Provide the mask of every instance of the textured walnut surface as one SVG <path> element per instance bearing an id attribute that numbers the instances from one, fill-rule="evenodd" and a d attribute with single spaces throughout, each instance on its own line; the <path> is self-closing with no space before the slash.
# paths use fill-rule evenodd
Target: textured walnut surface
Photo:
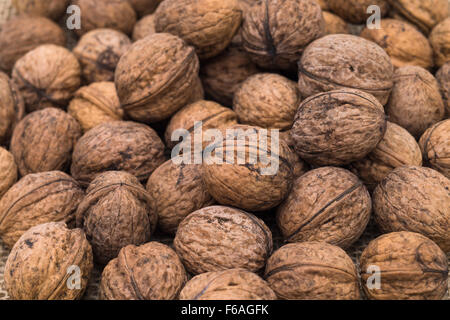
<path id="1" fill-rule="evenodd" d="M 1 103 L 0 112 L 0 145 L 8 145 L 12 133 L 14 128 L 19 121 L 24 117 L 25 111 L 25 107 L 24 102 L 22 96 L 19 91 L 18 87 L 11 81 L 7 75 L 0 71 L 0 99 Z"/>
<path id="2" fill-rule="evenodd" d="M 380 11 L 381 16 L 385 16 L 389 8 L 388 0 L 325 0 L 330 10 L 334 12 L 342 18 L 351 23 L 358 24 L 364 24 L 371 15 L 371 13 L 367 13 L 368 7 L 372 5 L 376 5 L 380 8 L 381 12 Z"/>
<path id="3" fill-rule="evenodd" d="M 446 110 L 447 117 L 450 117 L 450 62 L 449 62 L 445 64 L 437 71 L 436 78 L 438 81 L 441 93 L 444 103 Z"/>
<path id="4" fill-rule="evenodd" d="M 154 14 L 150 14 L 146 16 L 145 16 L 138 21 L 135 26 L 133 30 L 132 39 L 134 42 L 142 39 L 149 35 L 156 33 L 155 26 L 155 21 L 154 23 L 155 18 Z"/>
<path id="5" fill-rule="evenodd" d="M 0 148 L 0 199 L 10 188 L 17 180 L 18 176 L 18 172 L 16 163 L 12 154 L 7 150 L 1 147 Z"/>
<path id="6" fill-rule="evenodd" d="M 421 138 L 419 143 L 424 157 L 425 163 L 441 173 L 450 179 L 450 118 L 434 125 L 427 130 Z"/>
<path id="7" fill-rule="evenodd" d="M 432 31 L 429 38 L 431 44 L 434 50 L 435 56 L 435 61 L 437 66 L 440 67 L 445 63 L 450 61 L 450 18 L 448 18 L 438 24 Z"/>
<path id="8" fill-rule="evenodd" d="M 27 0 L 12 0 L 12 3 L 18 13 L 31 15 L 44 16 L 54 20 L 56 20 L 62 16 L 66 11 L 68 4 L 69 0 L 49 0 L 45 1 Z"/>
<path id="9" fill-rule="evenodd" d="M 346 34 L 350 33 L 350 27 L 348 23 L 344 20 L 338 16 L 330 12 L 324 11 L 323 10 L 323 15 L 325 23 L 325 33 L 328 34 Z"/>

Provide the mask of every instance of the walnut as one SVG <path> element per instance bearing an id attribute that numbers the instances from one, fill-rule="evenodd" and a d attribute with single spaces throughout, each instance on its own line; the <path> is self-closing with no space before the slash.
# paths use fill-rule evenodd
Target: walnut
<path id="1" fill-rule="evenodd" d="M 72 300 L 81 298 L 87 286 L 93 266 L 91 248 L 81 229 L 68 230 L 63 222 L 56 223 L 52 222 L 33 227 L 23 234 L 12 250 L 6 263 L 4 277 L 6 289 L 13 300 Z M 79 270 L 79 283 L 75 283 L 69 277 Z"/>
<path id="2" fill-rule="evenodd" d="M 111 29 L 95 29 L 82 36 L 77 45 L 73 50 L 73 52 L 81 64 L 83 79 L 88 83 L 104 81 L 114 81 L 114 73 L 120 58 L 131 46 L 131 40 L 124 34 L 118 31 Z"/>
<path id="3" fill-rule="evenodd" d="M 383 19 L 381 22 L 381 29 L 370 29 L 366 27 L 361 33 L 360 36 L 376 43 L 384 49 L 390 55 L 394 67 L 398 68 L 407 65 L 414 65 L 429 69 L 434 65 L 433 54 L 433 50 L 427 38 L 412 25 L 404 21 L 392 19 Z"/>
<path id="4" fill-rule="evenodd" d="M 322 10 L 329 10 L 330 8 L 328 2 L 330 0 L 316 0 L 319 4 Z"/>
<path id="5" fill-rule="evenodd" d="M 387 102 L 393 85 L 393 66 L 390 58 L 384 50 L 376 44 L 360 37 L 349 35 L 337 34 L 339 35 L 329 35 L 315 41 L 307 47 L 299 63 L 299 88 L 302 95 L 305 98 L 318 93 L 338 89 L 345 87 L 358 89 L 374 95 L 384 106 Z"/>
<path id="6" fill-rule="evenodd" d="M 152 14 L 163 0 L 128 0 L 136 12 L 140 17 L 147 15 Z"/>
<path id="7" fill-rule="evenodd" d="M 131 47 L 121 58 L 117 67 L 115 77 L 115 83 L 122 106 L 129 117 L 137 121 L 146 122 L 157 122 L 169 118 L 176 112 L 192 100 L 193 95 L 197 93 L 194 89 L 198 80 L 199 62 L 194 50 L 178 37 L 172 35 L 157 33 L 149 36 L 134 43 Z"/>
<path id="8" fill-rule="evenodd" d="M 258 2 L 258 0 L 238 0 L 238 3 L 243 13 L 243 17 L 247 11 L 251 10 L 252 6 Z"/>
<path id="9" fill-rule="evenodd" d="M 292 151 L 284 141 L 275 135 L 260 128 L 247 126 L 230 127 L 225 134 L 223 140 L 217 141 L 205 150 L 203 169 L 203 179 L 208 191 L 218 203 L 232 206 L 251 211 L 264 211 L 278 206 L 290 192 L 293 178 L 293 165 L 290 161 Z M 211 157 L 207 154 L 210 150 Z"/>
<path id="10" fill-rule="evenodd" d="M 151 242 L 140 246 L 129 245 L 121 250 L 117 258 L 113 260 L 107 265 L 103 271 L 100 287 L 100 298 L 104 300 L 169 300 L 176 299 L 179 293 L 187 280 L 187 276 L 183 265 L 174 250 L 163 244 L 155 242 Z"/>
<path id="11" fill-rule="evenodd" d="M 0 141 L 0 145 L 9 145 L 10 140 L 13 130 L 18 122 L 22 119 L 25 113 L 25 107 L 24 102 L 22 96 L 19 91 L 18 87 L 12 82 L 6 74 L 0 72 Z"/>
<path id="12" fill-rule="evenodd" d="M 136 176 L 141 183 L 145 182 L 153 171 L 161 164 L 165 161 L 164 150 L 164 146 L 161 140 L 153 129 L 145 125 L 132 122 L 117 121 L 102 124 L 97 126 L 90 130 L 79 140 L 74 149 L 71 170 L 72 175 L 82 186 L 87 187 L 92 180 L 99 174 L 106 171 L 125 171 Z"/>
<path id="13" fill-rule="evenodd" d="M 153 172 L 147 183 L 147 190 L 150 196 L 150 207 L 158 216 L 158 225 L 161 230 L 168 233 L 175 234 L 181 221 L 191 213 L 198 210 L 213 204 L 214 202 L 203 184 L 201 174 L 201 165 L 187 165 L 183 164 L 179 165 L 175 164 L 172 160 L 168 160 Z"/>
<path id="14" fill-rule="evenodd" d="M 29 52 L 17 61 L 12 71 L 12 79 L 18 87 L 24 99 L 27 111 L 29 112 L 50 107 L 66 108 L 68 101 L 72 98 L 73 94 L 80 86 L 81 81 L 80 76 L 80 66 L 75 56 L 67 49 L 59 46 L 46 44 L 48 45 L 42 45 Z"/>
<path id="15" fill-rule="evenodd" d="M 18 176 L 17 171 L 17 166 L 14 159 L 13 155 L 7 150 L 1 147 L 0 148 L 0 199 L 11 187 L 17 180 Z"/>
<path id="16" fill-rule="evenodd" d="M 384 235 L 372 241 L 361 255 L 360 263 L 363 288 L 368 298 L 380 300 L 407 299 L 417 300 L 422 299 L 438 300 L 443 298 L 447 290 L 448 266 L 447 257 L 438 246 L 429 239 L 417 233 L 405 232 L 397 232 Z M 381 284 L 379 288 L 375 286 L 369 287 L 373 273 L 370 269 L 374 266 L 379 268 Z"/>
<path id="17" fill-rule="evenodd" d="M 297 112 L 291 134 L 294 141 L 295 149 L 302 159 L 319 166 L 330 165 L 344 165 L 362 159 L 374 150 L 385 134 L 386 124 L 384 109 L 375 97 L 362 91 L 351 89 L 342 89 L 329 92 L 321 93 L 308 98 L 301 104 Z"/>
<path id="18" fill-rule="evenodd" d="M 350 29 L 348 23 L 338 16 L 332 13 L 325 11 L 323 11 L 323 15 L 325 22 L 325 34 L 348 34 L 350 33 Z"/>
<path id="19" fill-rule="evenodd" d="M 75 119 L 65 112 L 59 109 L 53 108 L 47 108 L 32 113 L 28 115 L 22 120 L 18 124 L 14 131 L 11 141 L 11 152 L 14 156 L 20 173 L 23 177 L 28 174 L 55 170 L 59 170 L 63 171 L 70 166 L 71 157 L 74 146 L 81 135 L 81 127 Z"/>
<path id="20" fill-rule="evenodd" d="M 83 130 L 85 132 L 102 123 L 122 120 L 123 115 L 123 111 L 120 104 L 115 87 L 114 82 L 96 82 L 88 86 L 80 88 L 75 94 L 73 99 L 70 103 L 68 109 L 68 113 L 76 119 L 80 123 Z"/>
<path id="21" fill-rule="evenodd" d="M 450 179 L 450 119 L 438 123 L 431 127 L 424 133 L 419 142 L 425 162 L 425 163 L 441 173 Z"/>
<path id="22" fill-rule="evenodd" d="M 445 64 L 437 71 L 436 78 L 439 84 L 441 93 L 446 109 L 447 118 L 448 116 L 450 119 L 450 62 L 449 62 Z"/>
<path id="23" fill-rule="evenodd" d="M 49 0 L 45 1 L 27 0 L 11 0 L 14 7 L 19 13 L 32 15 L 43 16 L 49 18 L 53 20 L 58 20 L 66 11 L 67 7 L 69 3 L 69 0 Z"/>
<path id="24" fill-rule="evenodd" d="M 427 34 L 440 22 L 448 17 L 449 7 L 448 0 L 413 0 L 415 1 L 407 0 L 388 0 L 389 3 L 394 10 L 393 16 L 402 18 L 411 22 L 421 29 L 421 31 Z"/>
<path id="25" fill-rule="evenodd" d="M 372 206 L 370 195 L 360 180 L 350 172 L 344 169 L 331 167 L 324 167 L 310 171 L 295 180 L 292 191 L 286 200 L 279 208 L 277 214 L 277 222 L 286 241 L 291 242 L 316 241 L 322 241 L 345 248 L 349 247 L 353 243 L 360 237 L 369 222 Z"/>
<path id="26" fill-rule="evenodd" d="M 375 217 L 378 224 L 384 232 L 405 231 L 418 232 L 428 237 L 435 242 L 446 252 L 450 253 L 450 234 L 448 231 L 450 227 L 450 180 L 438 172 L 432 169 L 421 167 L 407 166 L 398 168 L 388 175 L 378 186 L 375 190 L 373 198 Z"/>
<path id="27" fill-rule="evenodd" d="M 3 25 L 0 34 L 0 68 L 8 72 L 12 70 L 16 61 L 28 52 L 43 44 L 53 44 L 61 46 L 64 46 L 66 42 L 66 37 L 62 29 L 54 22 L 44 17 L 28 16 L 19 16 L 13 18 Z"/>
<path id="28" fill-rule="evenodd" d="M 154 23 L 155 18 L 154 14 L 152 14 L 144 17 L 137 22 L 134 28 L 132 35 L 132 40 L 135 42 L 155 33 L 156 33 L 155 26 L 155 21 Z"/>
<path id="29" fill-rule="evenodd" d="M 291 164 L 292 164 L 293 170 L 293 177 L 296 178 L 301 176 L 307 172 L 308 172 L 310 168 L 308 164 L 299 157 L 295 152 L 293 140 L 292 140 L 290 131 L 291 130 L 287 131 L 280 132 L 280 139 L 284 140 L 288 145 L 292 151 L 289 155 L 288 159 Z"/>
<path id="30" fill-rule="evenodd" d="M 202 122 L 202 128 L 203 132 L 209 129 L 225 129 L 237 124 L 237 115 L 230 109 L 211 101 L 200 100 L 186 106 L 176 113 L 171 119 L 166 129 L 165 138 L 166 145 L 171 149 L 177 145 L 178 141 L 173 141 L 172 137 L 176 130 L 185 129 L 194 134 L 194 126 L 196 122 Z"/>
<path id="31" fill-rule="evenodd" d="M 76 33 L 80 36 L 92 30 L 102 28 L 111 28 L 129 35 L 131 34 L 137 19 L 136 13 L 130 3 L 126 0 L 73 0 L 72 4 L 78 6 L 82 12 L 81 19 L 81 29 L 75 29 Z"/>
<path id="32" fill-rule="evenodd" d="M 194 47 L 200 59 L 204 59 L 214 57 L 224 50 L 229 44 L 240 26 L 242 17 L 242 12 L 237 0 L 165 0 L 159 6 L 155 13 L 155 27 L 157 32 L 171 33 L 178 36 Z"/>
<path id="33" fill-rule="evenodd" d="M 443 66 L 445 63 L 450 61 L 450 18 L 447 18 L 438 24 L 432 31 L 429 38 L 431 44 L 434 50 L 435 56 L 436 65 L 439 67 Z"/>
<path id="34" fill-rule="evenodd" d="M 389 9 L 388 0 L 326 0 L 330 10 L 335 13 L 343 19 L 350 22 L 354 24 L 364 24 L 371 15 L 371 13 L 367 13 L 369 7 L 373 5 L 378 6 L 381 10 L 381 15 L 382 17 L 386 15 Z"/>
<path id="35" fill-rule="evenodd" d="M 234 98 L 233 108 L 237 115 L 240 123 L 267 128 L 286 130 L 292 127 L 296 111 L 301 101 L 300 95 L 296 83 L 278 74 L 261 73 L 250 77 L 242 83 L 236 92 Z"/>
<path id="36" fill-rule="evenodd" d="M 71 176 L 59 171 L 54 171 L 26 175 L 9 189 L 1 199 L 0 204 L 0 235 L 4 244 L 11 249 L 21 236 L 31 227 L 50 222 L 56 222 L 63 221 L 70 226 L 74 226 L 75 216 L 75 212 L 84 195 L 83 191 L 77 182 Z"/>
<path id="37" fill-rule="evenodd" d="M 179 226 L 174 242 L 174 247 L 188 271 L 195 275 L 207 272 L 238 268 L 243 268 L 255 272 L 261 269 L 265 264 L 273 249 L 272 233 L 263 221 L 251 214 L 234 208 L 221 206 L 213 206 L 198 210 L 185 218 Z"/>
<path id="38" fill-rule="evenodd" d="M 391 122 L 387 122 L 387 127 L 386 132 L 382 140 L 372 152 L 362 160 L 355 162 L 350 165 L 351 170 L 360 177 L 371 192 L 393 169 L 406 165 L 415 166 L 422 166 L 422 154 L 420 148 L 415 139 L 407 130 Z"/>
<path id="39" fill-rule="evenodd" d="M 91 183 L 86 192 L 86 196 L 80 204 L 76 213 L 77 226 L 85 231 L 87 239 L 91 243 L 95 261 L 104 266 L 111 260 L 117 257 L 120 250 L 128 245 L 140 245 L 148 242 L 156 227 L 158 217 L 150 205 L 150 196 L 136 178 L 129 173 L 117 171 L 110 171 L 98 175 Z"/>
<path id="40" fill-rule="evenodd" d="M 197 276 L 190 280 L 183 289 L 180 294 L 180 300 L 276 300 L 276 295 L 266 282 L 257 275 L 244 269 L 231 269 L 229 270 L 204 273 Z"/>
<path id="41" fill-rule="evenodd" d="M 304 242 L 285 245 L 275 252 L 268 260 L 264 277 L 279 298 L 293 300 L 355 300 L 360 299 L 359 284 L 357 272 L 356 268 L 353 262 L 346 252 L 338 247 L 322 242 Z"/>
<path id="42" fill-rule="evenodd" d="M 242 30 L 243 47 L 249 54 L 253 61 L 257 63 L 260 67 L 268 69 L 293 69 L 301 56 L 304 49 L 310 42 L 322 36 L 325 30 L 325 25 L 319 4 L 313 0 L 284 0 L 280 1 L 270 0 L 258 1 L 246 15 L 243 23 Z M 303 14 L 296 14 L 300 12 Z"/>
<path id="43" fill-rule="evenodd" d="M 406 66 L 396 70 L 394 80 L 395 84 L 389 102 L 386 107 L 386 112 L 391 122 L 398 124 L 408 130 L 414 137 L 419 138 L 427 128 L 444 119 L 445 109 L 442 98 L 440 94 L 439 86 L 433 75 L 423 68 L 414 66 Z"/>

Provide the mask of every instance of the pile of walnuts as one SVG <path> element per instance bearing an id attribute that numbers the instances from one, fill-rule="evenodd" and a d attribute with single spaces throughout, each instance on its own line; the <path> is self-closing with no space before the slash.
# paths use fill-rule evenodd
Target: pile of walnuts
<path id="1" fill-rule="evenodd" d="M 450 23 L 449 0 L 50 0 L 12 0 L 17 15 L 0 25 L 0 237 L 3 247 L 10 251 L 3 277 L 10 299 L 82 299 L 94 268 L 102 270 L 99 297 L 106 300 L 351 299 L 442 299 L 448 294 L 450 235 Z M 360 239 L 372 237 L 357 263 L 350 257 L 351 248 Z M 369 6 L 379 7 L 381 21 L 370 19 Z M 79 6 L 81 16 L 67 14 L 68 5 Z M 375 227 L 382 235 L 374 239 L 371 231 Z M 79 277 L 75 289 L 70 285 L 74 275 Z M 157 242 L 166 236 L 170 242 Z"/>

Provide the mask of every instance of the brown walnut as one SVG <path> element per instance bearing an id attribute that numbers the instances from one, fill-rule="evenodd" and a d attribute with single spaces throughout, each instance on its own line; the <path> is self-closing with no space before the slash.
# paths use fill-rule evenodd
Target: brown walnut
<path id="1" fill-rule="evenodd" d="M 134 28 L 132 36 L 132 40 L 135 42 L 155 33 L 156 33 L 155 26 L 155 21 L 154 23 L 155 18 L 154 14 L 151 14 L 144 17 L 137 22 Z"/>
<path id="2" fill-rule="evenodd" d="M 81 298 L 87 286 L 93 265 L 91 248 L 82 230 L 78 229 L 70 230 L 61 222 L 43 224 L 32 228 L 25 232 L 12 249 L 5 266 L 5 286 L 11 298 L 15 300 L 73 300 Z M 79 267 L 80 287 L 72 289 L 67 285 L 70 281 L 69 277 L 77 271 L 73 267 Z"/>
<path id="3" fill-rule="evenodd" d="M 378 186 L 375 190 L 373 197 L 373 202 L 376 221 L 384 232 L 405 231 L 418 232 L 428 237 L 435 242 L 446 252 L 450 252 L 450 234 L 448 231 L 450 227 L 450 180 L 438 172 L 429 168 L 408 166 L 398 168 L 388 175 Z"/>
<path id="4" fill-rule="evenodd" d="M 201 209 L 191 214 L 180 223 L 174 242 L 174 247 L 188 271 L 195 275 L 207 272 L 238 268 L 243 268 L 253 272 L 260 270 L 265 264 L 273 249 L 272 233 L 263 221 L 251 214 L 234 208 L 221 206 L 213 206 Z"/>
<path id="5" fill-rule="evenodd" d="M 3 242 L 8 248 L 12 248 L 21 236 L 30 228 L 44 223 L 64 221 L 70 226 L 74 226 L 75 218 L 75 213 L 79 204 L 84 196 L 84 192 L 76 181 L 68 175 L 59 171 L 52 171 L 26 175 L 10 188 L 0 201 L 0 236 Z"/>
<path id="6" fill-rule="evenodd" d="M 113 259 L 103 270 L 100 287 L 100 298 L 104 300 L 170 300 L 177 299 L 179 293 L 187 280 L 187 276 L 183 265 L 174 250 L 163 244 L 155 242 L 151 242 L 140 246 L 129 245 L 121 250 L 117 258 Z"/>
<path id="7" fill-rule="evenodd" d="M 449 119 L 450 117 L 450 62 L 448 62 L 442 66 L 438 71 L 436 75 L 436 78 L 439 84 L 441 93 L 446 109 L 446 114 Z"/>
<path id="8" fill-rule="evenodd" d="M 231 269 L 229 270 L 204 273 L 192 278 L 183 289 L 180 294 L 180 300 L 276 300 L 276 295 L 266 282 L 257 275 L 244 269 Z"/>
<path id="9" fill-rule="evenodd" d="M 142 17 L 146 15 L 152 14 L 163 0 L 128 0 L 138 15 L 138 16 Z"/>
<path id="10" fill-rule="evenodd" d="M 9 190 L 14 183 L 16 183 L 18 177 L 17 168 L 13 155 L 7 150 L 1 147 L 0 148 L 0 200 L 4 194 Z"/>
<path id="11" fill-rule="evenodd" d="M 280 299 L 297 300 L 355 300 L 360 299 L 359 284 L 356 267 L 350 257 L 341 248 L 322 242 L 303 242 L 301 243 L 289 244 L 282 247 L 273 254 L 268 260 L 264 277 L 274 291 Z"/>
<path id="12" fill-rule="evenodd" d="M 47 108 L 31 113 L 19 122 L 14 131 L 11 141 L 11 152 L 14 156 L 20 173 L 23 177 L 28 174 L 55 170 L 59 170 L 63 171 L 69 168 L 73 149 L 75 144 L 81 135 L 81 128 L 78 122 L 71 116 L 62 110 L 54 108 Z"/>
<path id="13" fill-rule="evenodd" d="M 447 290 L 448 282 L 448 264 L 446 255 L 438 246 L 429 239 L 419 234 L 410 232 L 397 232 L 384 235 L 372 241 L 364 251 L 360 257 L 361 275 L 363 288 L 369 299 L 386 300 L 408 299 L 417 300 L 438 300 L 443 298 Z M 379 268 L 381 284 L 379 288 L 374 287 L 369 288 L 370 279 L 374 274 L 370 269 L 373 265 Z"/>
<path id="14" fill-rule="evenodd" d="M 330 12 L 324 11 L 323 10 L 323 15 L 325 23 L 325 34 L 349 34 L 350 32 L 349 24 L 341 18 L 338 16 Z"/>
<path id="15" fill-rule="evenodd" d="M 381 10 L 381 16 L 384 17 L 387 13 L 389 9 L 389 5 L 387 0 L 326 0 L 327 3 L 330 10 L 345 20 L 354 24 L 364 24 L 367 20 L 373 13 L 367 13 L 369 6 L 374 5 L 378 6 Z"/>
<path id="16" fill-rule="evenodd" d="M 308 164 L 299 157 L 297 153 L 295 153 L 294 144 L 293 140 L 292 140 L 290 131 L 291 130 L 287 131 L 280 132 L 280 139 L 284 140 L 290 148 L 292 152 L 291 152 L 289 156 L 289 160 L 293 167 L 293 177 L 296 178 L 301 176 L 307 172 L 310 168 Z"/>
<path id="17" fill-rule="evenodd" d="M 145 183 L 152 172 L 161 164 L 165 161 L 164 150 L 164 145 L 161 140 L 153 129 L 145 125 L 132 122 L 120 121 L 101 124 L 95 127 L 82 136 L 74 148 L 71 170 L 72 175 L 82 186 L 87 187 L 95 178 L 98 174 L 107 171 L 125 171 L 136 176 L 141 183 Z"/>
<path id="18" fill-rule="evenodd" d="M 9 145 L 11 136 L 14 128 L 20 120 L 24 117 L 25 111 L 25 107 L 23 99 L 21 94 L 18 88 L 8 76 L 0 71 L 0 145 Z"/>
<path id="19" fill-rule="evenodd" d="M 67 7 L 69 3 L 69 0 L 47 0 L 43 1 L 31 0 L 12 0 L 12 3 L 15 9 L 21 14 L 26 14 L 38 16 L 43 16 L 49 18 L 53 20 L 58 20 L 66 11 Z"/>
<path id="20" fill-rule="evenodd" d="M 419 142 L 425 162 L 428 165 L 432 168 L 438 171 L 450 179 L 450 119 L 448 119 L 438 123 L 431 127 L 424 133 Z"/>
<path id="21" fill-rule="evenodd" d="M 450 18 L 447 18 L 438 24 L 432 31 L 429 38 L 432 47 L 433 47 L 435 55 L 435 61 L 437 66 L 440 67 L 446 63 L 450 61 Z"/>

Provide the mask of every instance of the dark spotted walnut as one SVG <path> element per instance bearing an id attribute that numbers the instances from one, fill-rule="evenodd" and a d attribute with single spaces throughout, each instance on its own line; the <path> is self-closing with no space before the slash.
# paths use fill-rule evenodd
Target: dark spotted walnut
<path id="1" fill-rule="evenodd" d="M 0 148 L 0 200 L 4 194 L 10 189 L 12 185 L 16 183 L 18 177 L 18 173 L 17 166 L 14 159 L 13 155 L 7 150 L 1 147 Z"/>
<path id="2" fill-rule="evenodd" d="M 424 133 L 419 142 L 423 155 L 426 164 L 438 171 L 450 179 L 450 119 L 447 119 L 438 123 L 431 127 Z"/>
<path id="3" fill-rule="evenodd" d="M 265 264 L 272 251 L 273 243 L 271 231 L 262 220 L 251 214 L 234 208 L 221 206 L 213 206 L 198 210 L 185 218 L 179 226 L 174 242 L 175 249 L 188 271 L 195 275 L 207 272 L 238 268 L 243 268 L 255 272 L 261 269 Z"/>
<path id="4" fill-rule="evenodd" d="M 9 145 L 10 139 L 14 128 L 20 120 L 24 117 L 25 111 L 25 107 L 24 102 L 22 96 L 19 91 L 17 86 L 12 82 L 6 74 L 0 72 L 0 145 Z"/>
<path id="5" fill-rule="evenodd" d="M 373 5 L 377 6 L 381 9 L 380 13 L 383 18 L 386 15 L 389 9 L 388 0 L 326 0 L 327 3 L 330 10 L 345 20 L 354 24 L 364 24 L 369 18 L 373 13 L 371 10 L 368 14 L 368 8 Z"/>
<path id="6" fill-rule="evenodd" d="M 37 16 L 43 16 L 54 20 L 58 20 L 66 11 L 67 7 L 69 4 L 69 0 L 48 0 L 44 1 L 30 0 L 12 0 L 12 3 L 15 9 L 21 14 L 25 14 Z"/>
<path id="7" fill-rule="evenodd" d="M 446 114 L 449 119 L 450 117 L 450 62 L 449 62 L 445 64 L 437 71 L 436 78 L 437 79 L 439 84 L 441 93 L 446 109 Z"/>
<path id="8" fill-rule="evenodd" d="M 362 286 L 369 299 L 384 300 L 438 300 L 444 297 L 448 287 L 448 262 L 445 253 L 431 240 L 417 233 L 405 232 L 397 232 L 384 235 L 372 241 L 361 255 L 360 262 Z M 375 278 L 376 274 L 374 272 L 378 273 L 380 284 L 376 287 Z"/>
<path id="9" fill-rule="evenodd" d="M 442 67 L 446 63 L 450 61 L 450 18 L 447 18 L 438 24 L 432 31 L 429 38 L 430 42 L 435 54 L 435 62 L 438 67 Z"/>

